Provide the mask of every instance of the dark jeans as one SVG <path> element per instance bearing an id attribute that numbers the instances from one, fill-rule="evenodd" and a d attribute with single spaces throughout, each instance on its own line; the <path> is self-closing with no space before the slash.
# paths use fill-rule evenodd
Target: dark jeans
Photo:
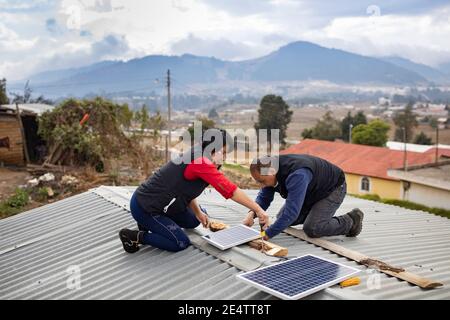
<path id="1" fill-rule="evenodd" d="M 143 244 L 150 245 L 154 247 L 169 251 L 175 252 L 183 250 L 191 244 L 189 239 L 185 232 L 181 228 L 193 229 L 197 227 L 200 223 L 190 208 L 188 208 L 185 212 L 174 215 L 152 215 L 144 211 L 139 205 L 136 200 L 135 195 L 133 195 L 130 202 L 131 214 L 138 224 L 139 229 L 146 232 L 143 238 Z"/>
<path id="2" fill-rule="evenodd" d="M 344 200 L 347 190 L 347 186 L 345 182 L 340 186 L 327 197 L 314 204 L 306 217 L 295 222 L 293 225 L 302 224 L 304 232 L 310 237 L 316 238 L 326 236 L 345 235 L 349 232 L 353 224 L 353 220 L 347 215 L 336 217 L 334 215 Z"/>

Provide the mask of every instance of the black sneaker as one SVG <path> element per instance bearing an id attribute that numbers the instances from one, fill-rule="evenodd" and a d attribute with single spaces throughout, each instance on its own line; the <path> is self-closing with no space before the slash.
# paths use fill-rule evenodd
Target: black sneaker
<path id="1" fill-rule="evenodd" d="M 351 218 L 353 220 L 353 224 L 349 232 L 346 236 L 349 237 L 355 237 L 359 235 L 361 233 L 362 229 L 362 223 L 364 218 L 364 214 L 360 209 L 356 208 L 357 209 L 354 209 L 350 212 L 348 214 Z"/>
<path id="2" fill-rule="evenodd" d="M 129 253 L 134 253 L 138 251 L 139 250 L 138 241 L 138 237 L 139 231 L 131 230 L 127 229 L 123 229 L 119 232 L 119 236 L 121 241 L 123 245 L 124 250 Z"/>

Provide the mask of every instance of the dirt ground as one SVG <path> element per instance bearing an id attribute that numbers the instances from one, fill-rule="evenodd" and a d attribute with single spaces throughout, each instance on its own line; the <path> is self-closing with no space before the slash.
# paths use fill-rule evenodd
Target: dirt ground
<path id="1" fill-rule="evenodd" d="M 25 185 L 28 180 L 33 178 L 28 172 L 23 169 L 13 169 L 4 167 L 0 167 L 0 202 L 12 195 L 17 187 L 20 185 Z"/>
<path id="2" fill-rule="evenodd" d="M 28 186 L 25 189 L 29 195 L 29 203 L 17 210 L 11 211 L 0 210 L 0 219 L 22 212 L 29 210 L 70 197 L 101 185 L 109 185 L 113 186 L 128 185 L 138 185 L 149 176 L 146 171 L 151 172 L 160 165 L 160 160 L 156 160 L 149 164 L 147 168 L 136 168 L 130 165 L 130 159 L 122 159 L 111 162 L 112 166 L 108 173 L 97 173 L 92 167 L 71 167 L 64 172 L 41 169 L 33 175 L 24 168 L 0 167 L 0 204 L 15 194 L 15 190 L 20 186 L 25 186 L 30 179 L 37 178 L 46 173 L 53 173 L 55 177 L 54 181 L 46 183 L 41 183 L 37 186 L 33 187 Z M 60 183 L 63 175 L 71 176 L 77 179 L 76 183 L 70 187 Z M 41 187 L 49 187 L 54 191 L 54 195 L 43 198 L 39 194 Z"/>

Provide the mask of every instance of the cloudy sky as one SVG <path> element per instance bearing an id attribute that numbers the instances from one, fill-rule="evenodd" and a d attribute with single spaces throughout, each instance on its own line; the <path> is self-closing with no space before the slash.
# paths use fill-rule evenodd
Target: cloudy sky
<path id="1" fill-rule="evenodd" d="M 327 47 L 332 47 L 372 56 L 398 55 L 433 66 L 450 61 L 450 0 L 400 0 L 396 1 L 380 0 L 335 0 L 331 1 L 295 0 L 27 0 L 0 0 L 0 78 L 5 77 L 10 80 L 22 79 L 35 72 L 81 66 L 104 60 L 130 59 L 151 54 L 177 54 L 189 53 L 233 60 L 241 60 L 260 56 L 268 53 L 287 43 L 298 40 L 311 41 Z"/>

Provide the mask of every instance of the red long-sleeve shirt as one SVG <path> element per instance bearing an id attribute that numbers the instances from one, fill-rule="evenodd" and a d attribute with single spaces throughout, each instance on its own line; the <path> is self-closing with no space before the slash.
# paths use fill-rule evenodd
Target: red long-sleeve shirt
<path id="1" fill-rule="evenodd" d="M 202 157 L 200 162 L 198 159 L 191 162 L 186 168 L 184 172 L 184 177 L 188 180 L 192 180 L 201 179 L 208 183 L 221 194 L 224 198 L 228 199 L 232 197 L 234 193 L 237 188 L 237 186 L 226 178 L 207 157 Z"/>

